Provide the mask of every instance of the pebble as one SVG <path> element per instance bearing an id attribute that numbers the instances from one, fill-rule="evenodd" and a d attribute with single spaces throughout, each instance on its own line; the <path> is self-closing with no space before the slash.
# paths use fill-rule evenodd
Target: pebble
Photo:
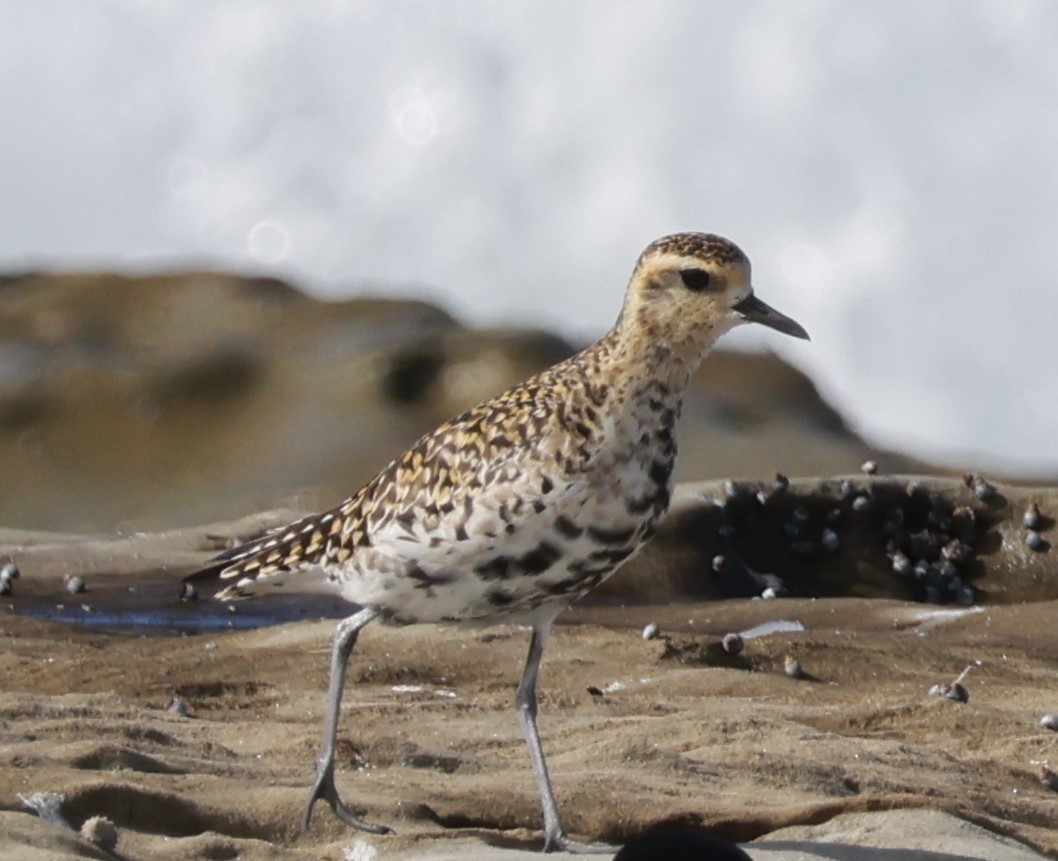
<path id="1" fill-rule="evenodd" d="M 197 588 L 192 583 L 183 583 L 181 588 L 180 597 L 180 601 L 189 602 L 197 601 L 199 596 Z"/>
<path id="2" fill-rule="evenodd" d="M 870 497 L 861 494 L 856 496 L 855 497 L 852 502 L 852 507 L 855 512 L 862 513 L 868 511 L 871 505 Z"/>
<path id="3" fill-rule="evenodd" d="M 1043 549 L 1044 545 L 1044 541 L 1041 535 L 1038 531 L 1029 529 L 1025 536 L 1025 544 L 1031 549 L 1035 551 Z"/>
<path id="4" fill-rule="evenodd" d="M 820 540 L 821 545 L 826 552 L 833 553 L 839 549 L 841 544 L 840 539 L 836 532 L 832 529 L 823 529 Z"/>
<path id="5" fill-rule="evenodd" d="M 644 626 L 641 633 L 642 639 L 646 641 L 652 640 L 658 637 L 660 633 L 659 625 L 655 622 L 650 622 Z"/>
<path id="6" fill-rule="evenodd" d="M 713 571 L 718 573 L 722 571 L 726 566 L 727 561 L 725 556 L 721 555 L 717 555 L 712 558 L 711 566 Z"/>
<path id="7" fill-rule="evenodd" d="M 847 500 L 852 499 L 857 493 L 855 486 L 847 480 L 842 480 L 839 485 L 839 492 L 842 499 Z"/>
<path id="8" fill-rule="evenodd" d="M 959 562 L 970 558 L 973 554 L 972 548 L 958 539 L 953 539 L 942 547 L 941 554 L 944 559 L 953 562 Z"/>
<path id="9" fill-rule="evenodd" d="M 594 697 L 603 697 L 604 693 L 599 687 L 593 684 L 589 684 L 586 689 L 589 694 Z"/>
<path id="10" fill-rule="evenodd" d="M 790 483 L 788 477 L 781 473 L 776 473 L 772 487 L 774 492 L 782 492 L 788 489 Z"/>
<path id="11" fill-rule="evenodd" d="M 947 698 L 959 702 L 964 703 L 968 702 L 969 698 L 968 690 L 959 681 L 951 684 L 936 684 L 931 687 L 928 692 L 930 695 Z"/>
<path id="12" fill-rule="evenodd" d="M 98 846 L 106 852 L 112 852 L 116 847 L 118 840 L 118 832 L 113 822 L 108 818 L 101 816 L 93 816 L 84 822 L 80 830 L 80 835 L 86 840 Z"/>
<path id="13" fill-rule="evenodd" d="M 779 589 L 769 586 L 764 589 L 761 593 L 761 599 L 770 600 L 780 597 L 781 593 Z"/>
<path id="14" fill-rule="evenodd" d="M 65 578 L 65 588 L 68 593 L 73 594 L 78 594 L 86 591 L 86 585 L 84 579 L 77 575 L 72 575 Z"/>
<path id="15" fill-rule="evenodd" d="M 973 586 L 964 584 L 958 587 L 955 592 L 955 602 L 961 606 L 973 606 L 976 602 L 976 592 Z"/>
<path id="16" fill-rule="evenodd" d="M 732 655 L 738 655 L 744 650 L 744 640 L 740 634 L 733 632 L 724 635 L 721 642 L 723 650 Z"/>
<path id="17" fill-rule="evenodd" d="M 860 469 L 864 474 L 872 476 L 877 474 L 878 470 L 878 463 L 873 460 L 866 460 L 861 464 Z"/>
<path id="18" fill-rule="evenodd" d="M 178 696 L 174 696 L 171 701 L 168 707 L 169 712 L 182 717 L 186 717 L 188 715 L 189 707 L 187 701 L 183 698 Z"/>
<path id="19" fill-rule="evenodd" d="M 898 507 L 891 507 L 885 513 L 885 521 L 890 524 L 897 527 L 902 527 L 905 523 L 906 518 L 904 510 Z"/>
<path id="20" fill-rule="evenodd" d="M 996 488 L 982 476 L 976 473 L 972 473 L 964 476 L 964 482 L 974 493 L 979 499 L 986 502 L 992 499 L 996 494 Z"/>
<path id="21" fill-rule="evenodd" d="M 941 587 L 935 584 L 928 584 L 925 588 L 925 601 L 930 604 L 940 604 L 944 603 L 945 593 L 941 588 Z"/>
<path id="22" fill-rule="evenodd" d="M 948 560 L 944 560 L 936 564 L 937 573 L 943 578 L 947 580 L 955 580 L 958 576 L 958 570 L 954 563 Z"/>
<path id="23" fill-rule="evenodd" d="M 913 565 L 909 557 L 902 552 L 898 551 L 892 555 L 892 570 L 896 573 L 902 576 L 907 576 L 911 574 L 913 570 Z"/>
<path id="24" fill-rule="evenodd" d="M 794 679 L 799 679 L 805 676 L 803 668 L 800 662 L 791 656 L 787 656 L 784 661 L 784 671 L 787 676 Z"/>
<path id="25" fill-rule="evenodd" d="M 1041 521 L 1041 517 L 1039 509 L 1035 503 L 1030 503 L 1022 517 L 1022 524 L 1026 529 L 1035 530 L 1039 528 Z"/>
<path id="26" fill-rule="evenodd" d="M 990 483 L 986 481 L 981 481 L 980 483 L 976 484 L 973 489 L 978 498 L 984 501 L 990 501 L 996 494 L 996 488 Z"/>
<path id="27" fill-rule="evenodd" d="M 13 593 L 13 585 L 12 581 L 20 576 L 19 570 L 14 563 L 9 561 L 0 568 L 0 595 L 9 595 Z"/>
<path id="28" fill-rule="evenodd" d="M 1039 723 L 1042 727 L 1049 729 L 1053 731 L 1058 731 L 1058 714 L 1054 713 L 1047 713 L 1042 716 Z"/>

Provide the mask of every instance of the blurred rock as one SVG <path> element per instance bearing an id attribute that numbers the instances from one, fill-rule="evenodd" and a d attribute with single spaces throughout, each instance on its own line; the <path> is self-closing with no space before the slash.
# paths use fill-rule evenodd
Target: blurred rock
<path id="1" fill-rule="evenodd" d="M 82 531 L 164 527 L 227 518 L 280 505 L 309 509 L 329 506 L 348 496 L 392 458 L 430 428 L 574 352 L 574 345 L 536 329 L 467 329 L 441 309 L 424 302 L 365 297 L 333 302 L 315 300 L 282 281 L 209 272 L 185 272 L 135 277 L 107 274 L 27 274 L 0 278 L 0 473 L 5 479 L 0 505 L 0 523 L 9 527 Z M 705 363 L 685 403 L 678 479 L 731 475 L 830 474 L 879 455 L 887 472 L 919 470 L 910 459 L 876 452 L 851 432 L 805 376 L 773 355 L 717 352 Z"/>

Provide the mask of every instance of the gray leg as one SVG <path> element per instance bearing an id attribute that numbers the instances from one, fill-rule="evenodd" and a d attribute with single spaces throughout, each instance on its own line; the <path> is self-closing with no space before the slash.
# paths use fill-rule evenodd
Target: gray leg
<path id="1" fill-rule="evenodd" d="M 369 822 L 347 809 L 340 799 L 334 781 L 334 765 L 337 729 L 347 664 L 360 630 L 379 615 L 375 609 L 363 608 L 353 615 L 341 621 L 337 628 L 332 649 L 330 678 L 322 741 L 316 766 L 316 779 L 303 815 L 302 831 L 308 831 L 314 802 L 325 799 L 340 819 L 352 827 L 375 834 L 391 833 L 391 828 Z"/>
<path id="2" fill-rule="evenodd" d="M 515 700 L 518 716 L 526 741 L 543 807 L 545 839 L 544 852 L 558 849 L 575 853 L 614 853 L 615 847 L 604 844 L 587 844 L 571 840 L 566 834 L 561 822 L 550 780 L 536 724 L 537 707 L 536 682 L 543 651 L 553 623 L 553 618 L 533 626 L 527 659 Z"/>

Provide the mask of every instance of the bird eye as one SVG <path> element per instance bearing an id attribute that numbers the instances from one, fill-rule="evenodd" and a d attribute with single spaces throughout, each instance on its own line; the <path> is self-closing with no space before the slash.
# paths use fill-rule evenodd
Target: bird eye
<path id="1" fill-rule="evenodd" d="M 710 286 L 710 275 L 706 270 L 695 268 L 681 270 L 681 277 L 686 287 L 692 291 L 699 292 L 707 290 Z"/>

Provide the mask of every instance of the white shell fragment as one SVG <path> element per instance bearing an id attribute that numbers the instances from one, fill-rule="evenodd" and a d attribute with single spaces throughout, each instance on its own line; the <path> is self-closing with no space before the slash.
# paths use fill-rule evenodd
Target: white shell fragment
<path id="1" fill-rule="evenodd" d="M 1040 718 L 1039 725 L 1053 731 L 1058 731 L 1058 714 L 1054 713 L 1046 713 Z"/>

